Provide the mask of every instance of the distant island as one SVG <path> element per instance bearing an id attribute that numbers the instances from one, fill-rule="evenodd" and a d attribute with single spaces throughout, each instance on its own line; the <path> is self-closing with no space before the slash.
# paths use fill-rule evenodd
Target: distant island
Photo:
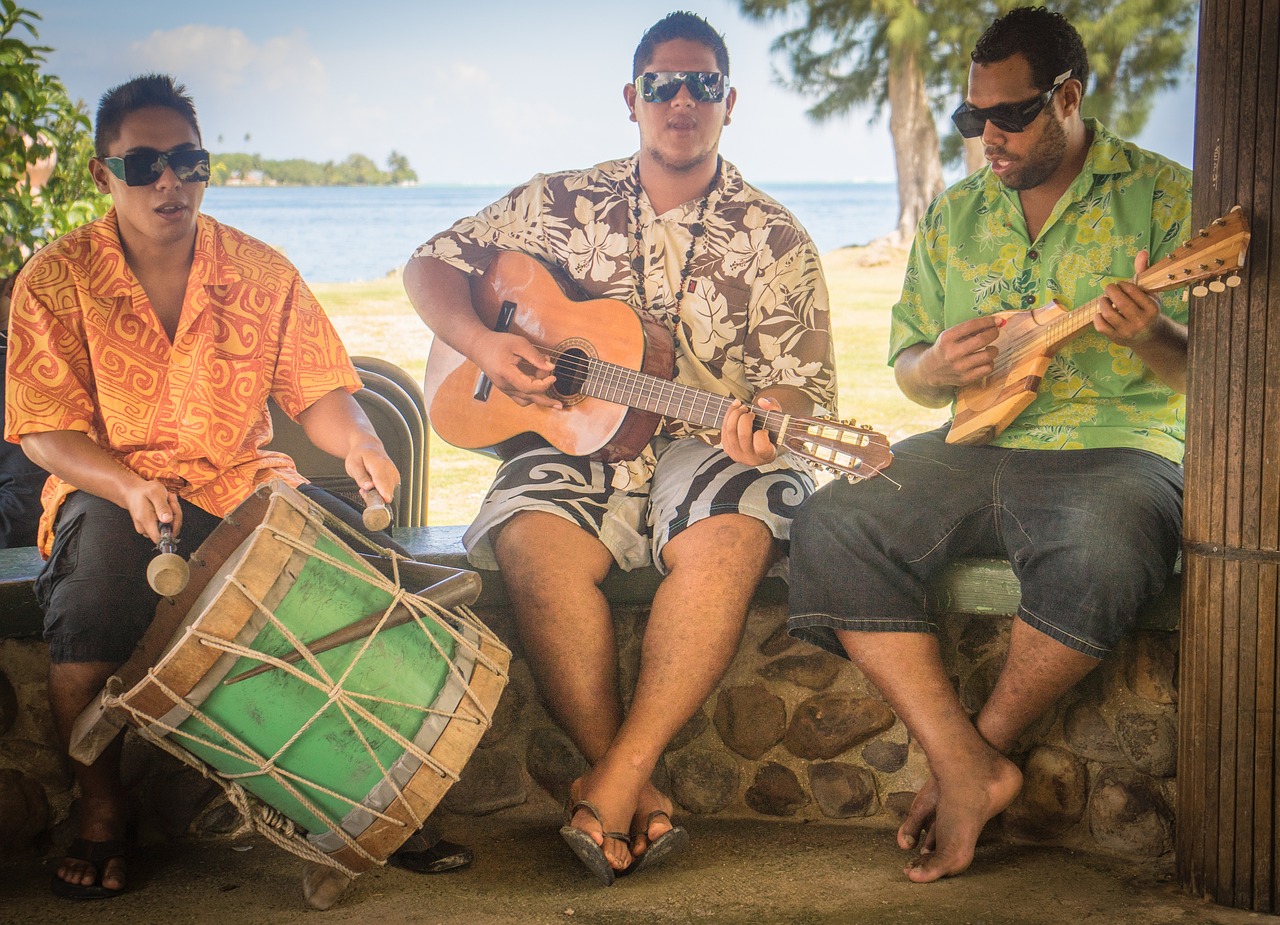
<path id="1" fill-rule="evenodd" d="M 418 177 L 403 154 L 392 151 L 387 160 L 387 167 L 384 171 L 370 158 L 362 154 L 353 154 L 341 162 L 318 163 L 302 159 L 268 160 L 256 154 L 231 153 L 211 154 L 211 186 L 388 186 L 417 184 Z"/>

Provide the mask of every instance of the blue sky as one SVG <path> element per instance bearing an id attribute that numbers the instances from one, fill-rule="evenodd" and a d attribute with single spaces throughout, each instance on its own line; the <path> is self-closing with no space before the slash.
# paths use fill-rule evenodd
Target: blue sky
<path id="1" fill-rule="evenodd" d="M 40 41 L 53 48 L 48 66 L 92 112 L 102 91 L 143 71 L 168 71 L 186 83 L 195 100 L 206 144 L 212 150 L 257 152 L 266 157 L 338 160 L 358 151 L 383 164 L 392 149 L 406 154 L 424 183 L 518 183 L 534 172 L 582 166 L 633 152 L 638 140 L 621 98 L 634 47 L 645 28 L 676 7 L 702 14 L 726 36 L 739 101 L 720 150 L 755 182 L 894 180 L 893 153 L 884 119 L 869 126 L 867 110 L 818 126 L 804 115 L 806 100 L 778 85 L 770 45 L 782 25 L 747 21 L 733 0 L 461 0 L 312 0 L 306 4 L 229 0 L 193 6 L 168 0 L 125 0 L 115 3 L 60 0 L 26 3 L 41 13 Z M 1138 142 L 1191 165 L 1192 77 L 1181 90 L 1158 100 L 1151 123 Z"/>

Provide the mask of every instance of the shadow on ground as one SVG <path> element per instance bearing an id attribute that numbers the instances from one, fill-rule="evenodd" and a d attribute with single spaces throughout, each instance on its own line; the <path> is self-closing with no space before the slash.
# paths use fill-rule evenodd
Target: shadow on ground
<path id="1" fill-rule="evenodd" d="M 425 876 L 387 867 L 363 875 L 335 908 L 323 913 L 305 909 L 300 888 L 301 862 L 257 837 L 180 842 L 138 849 L 133 861 L 131 891 L 115 900 L 77 904 L 51 897 L 47 887 L 52 867 L 33 856 L 0 865 L 0 923 L 119 923 L 125 925 L 334 922 L 375 925 L 482 923 L 640 925 L 651 923 L 807 923 L 830 925 L 945 923 L 956 925 L 1028 925 L 1035 923 L 1142 925 L 1280 923 L 1280 918 L 1223 909 L 1180 894 L 1168 865 L 1144 866 L 1057 849 L 1003 844 L 982 845 L 972 869 L 960 877 L 927 886 L 909 884 L 900 872 L 905 859 L 886 830 L 698 818 L 691 824 L 692 847 L 670 863 L 606 889 L 597 886 L 556 835 L 557 819 L 500 814 L 481 818 L 445 817 L 438 821 L 447 838 L 473 846 L 477 860 L 467 871 Z"/>

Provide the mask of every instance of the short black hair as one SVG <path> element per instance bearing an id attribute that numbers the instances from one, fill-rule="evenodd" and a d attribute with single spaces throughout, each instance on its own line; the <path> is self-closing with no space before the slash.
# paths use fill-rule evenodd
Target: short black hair
<path id="1" fill-rule="evenodd" d="M 972 62 L 983 65 L 997 63 L 1020 53 L 1030 64 L 1034 85 L 1043 92 L 1049 90 L 1058 76 L 1069 69 L 1073 78 L 1080 81 L 1082 88 L 1087 89 L 1089 73 L 1088 56 L 1079 33 L 1064 16 L 1043 7 L 1020 7 L 1012 10 L 994 21 L 978 40 L 971 54 Z"/>
<path id="2" fill-rule="evenodd" d="M 193 129 L 199 141 L 201 136 L 193 102 L 184 85 L 176 83 L 170 75 L 152 73 L 134 78 L 105 92 L 100 99 L 95 120 L 95 152 L 98 157 L 107 157 L 109 145 L 118 138 L 125 118 L 134 112 L 149 107 L 162 107 L 171 109 L 183 117 Z"/>
<path id="3" fill-rule="evenodd" d="M 729 54 L 723 38 L 704 18 L 690 12 L 678 11 L 668 15 L 647 30 L 636 48 L 633 59 L 633 80 L 641 75 L 654 56 L 657 46 L 671 40 L 682 39 L 698 43 L 708 48 L 714 53 L 718 69 L 727 78 L 729 74 Z"/>

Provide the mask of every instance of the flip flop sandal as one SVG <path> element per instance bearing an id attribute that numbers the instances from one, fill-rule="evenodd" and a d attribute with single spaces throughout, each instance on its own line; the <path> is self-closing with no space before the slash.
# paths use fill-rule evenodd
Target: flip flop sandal
<path id="1" fill-rule="evenodd" d="M 56 868 L 52 875 L 50 887 L 53 894 L 64 898 L 76 900 L 92 900 L 112 898 L 125 892 L 126 887 L 112 889 L 102 885 L 101 881 L 106 864 L 110 859 L 127 857 L 129 846 L 125 840 L 115 839 L 104 841 L 94 841 L 78 838 L 71 843 L 65 854 L 65 859 L 84 861 L 92 865 L 95 871 L 95 882 L 91 884 L 74 884 L 59 877 Z"/>
<path id="2" fill-rule="evenodd" d="M 650 842 L 648 849 L 625 870 L 620 873 L 627 875 L 637 874 L 645 870 L 655 867 L 667 857 L 686 848 L 690 840 L 686 828 L 674 826 Z M 668 822 L 672 822 L 669 814 L 661 810 L 655 810 L 649 814 L 644 829 L 646 834 L 654 819 L 660 816 L 666 818 Z"/>
<path id="3" fill-rule="evenodd" d="M 603 886 L 612 885 L 618 872 L 613 869 L 602 849 L 588 833 L 569 824 L 579 809 L 585 809 L 601 824 L 602 830 L 604 825 L 598 808 L 589 801 L 579 800 L 566 808 L 566 823 L 559 831 L 561 836 L 584 866 L 593 873 Z M 625 833 L 603 831 L 603 837 L 620 841 L 629 847 L 631 842 L 630 836 Z"/>

